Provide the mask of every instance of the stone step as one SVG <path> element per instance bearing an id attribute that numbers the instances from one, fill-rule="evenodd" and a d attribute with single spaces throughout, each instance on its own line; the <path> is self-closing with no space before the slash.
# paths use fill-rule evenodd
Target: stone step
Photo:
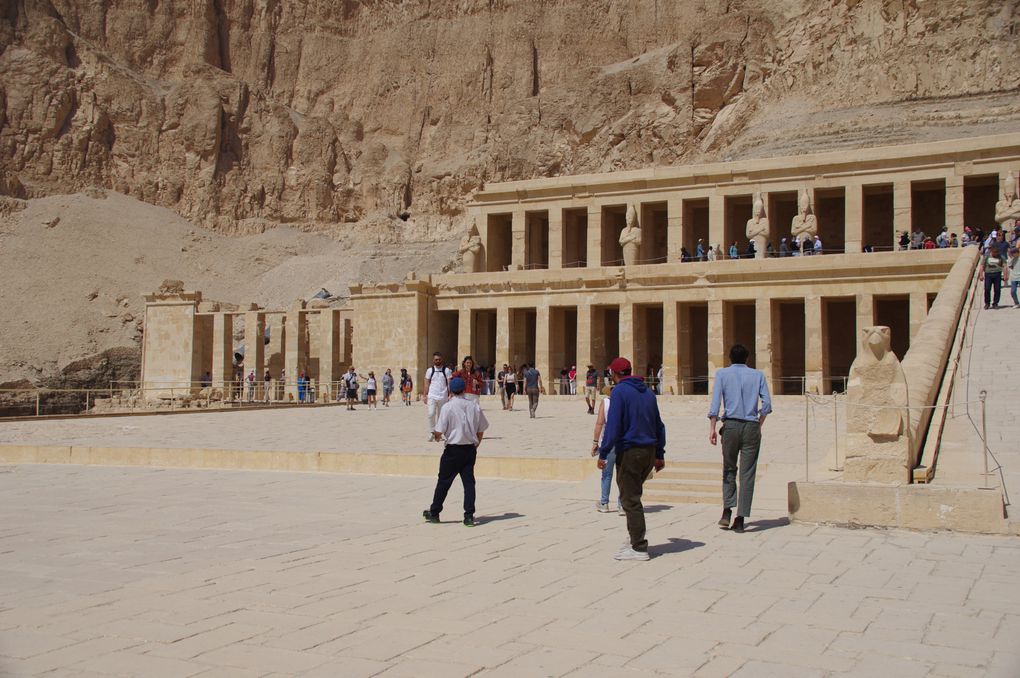
<path id="1" fill-rule="evenodd" d="M 715 481 L 721 481 L 721 467 L 713 472 L 702 472 L 695 470 L 691 470 L 677 469 L 671 466 L 666 466 L 668 467 L 657 473 L 655 479 L 665 479 Z"/>
<path id="2" fill-rule="evenodd" d="M 649 481 L 645 486 L 646 491 L 660 492 L 716 492 L 720 491 L 721 482 L 705 483 L 691 482 L 663 481 L 657 480 L 655 481 Z"/>

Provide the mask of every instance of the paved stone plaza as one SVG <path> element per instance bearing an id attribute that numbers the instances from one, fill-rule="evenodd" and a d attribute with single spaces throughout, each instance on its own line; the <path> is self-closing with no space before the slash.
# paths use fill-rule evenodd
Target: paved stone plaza
<path id="1" fill-rule="evenodd" d="M 456 522 L 461 494 L 455 486 L 442 526 L 420 523 L 420 512 L 430 499 L 432 480 L 423 478 L 24 465 L 3 467 L 0 476 L 0 674 L 68 676 L 315 675 L 330 676 L 581 675 L 813 676 L 817 675 L 1016 676 L 1020 670 L 1020 588 L 1020 541 L 1008 538 L 787 525 L 782 512 L 760 510 L 743 536 L 718 529 L 716 506 L 649 506 L 651 562 L 619 563 L 610 557 L 625 537 L 623 518 L 594 512 L 594 483 L 489 480 L 479 484 L 479 526 L 471 530 Z"/>

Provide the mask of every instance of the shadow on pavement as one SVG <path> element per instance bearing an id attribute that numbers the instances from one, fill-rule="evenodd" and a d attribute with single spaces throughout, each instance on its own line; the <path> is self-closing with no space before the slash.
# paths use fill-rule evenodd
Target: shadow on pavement
<path id="1" fill-rule="evenodd" d="M 672 509 L 672 506 L 668 505 L 648 505 L 643 507 L 645 513 L 655 513 Z"/>
<path id="2" fill-rule="evenodd" d="M 745 532 L 756 532 L 789 525 L 790 521 L 788 517 L 783 517 L 781 518 L 773 519 L 757 520 L 753 522 L 749 522 L 745 527 Z"/>
<path id="3" fill-rule="evenodd" d="M 478 517 L 476 520 L 476 525 L 483 525 L 490 522 L 505 520 L 523 517 L 525 515 L 514 512 L 510 512 L 499 515 Z"/>
<path id="4" fill-rule="evenodd" d="M 670 538 L 667 544 L 649 547 L 649 552 L 657 556 L 672 553 L 681 553 L 696 548 L 704 546 L 704 542 L 692 541 L 687 539 L 677 538 Z"/>

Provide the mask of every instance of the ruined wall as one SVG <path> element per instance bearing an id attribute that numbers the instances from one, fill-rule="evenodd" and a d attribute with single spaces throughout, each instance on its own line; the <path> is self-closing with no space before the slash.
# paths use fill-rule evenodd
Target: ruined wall
<path id="1" fill-rule="evenodd" d="M 485 182 L 706 160 L 773 147 L 781 139 L 792 152 L 868 142 L 851 132 L 867 128 L 871 142 L 909 138 L 935 128 L 1017 122 L 1020 48 L 1016 35 L 1017 0 L 847 0 L 829 3 L 753 0 L 549 0 L 342 0 L 161 0 L 13 0 L 0 7 L 0 192 L 31 197 L 101 185 L 177 211 L 191 220 L 226 231 L 252 231 L 281 221 L 329 230 L 371 220 L 383 240 L 451 238 L 468 194 Z M 904 110 L 875 117 L 874 106 L 902 106 Z M 950 106 L 918 109 L 915 103 L 953 102 Z M 960 97 L 980 100 L 961 113 Z"/>

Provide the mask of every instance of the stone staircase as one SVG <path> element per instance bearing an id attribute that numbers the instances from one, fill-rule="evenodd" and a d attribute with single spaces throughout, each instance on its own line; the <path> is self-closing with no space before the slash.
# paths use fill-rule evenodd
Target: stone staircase
<path id="1" fill-rule="evenodd" d="M 677 462 L 667 460 L 667 467 L 645 483 L 642 500 L 645 504 L 652 503 L 674 504 L 687 503 L 721 504 L 722 462 Z M 761 465 L 757 476 L 761 478 Z"/>

